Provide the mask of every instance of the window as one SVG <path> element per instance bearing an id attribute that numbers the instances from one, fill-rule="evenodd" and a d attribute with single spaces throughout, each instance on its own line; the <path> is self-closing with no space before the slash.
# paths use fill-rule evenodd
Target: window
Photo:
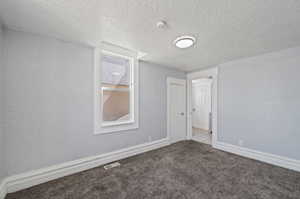
<path id="1" fill-rule="evenodd" d="M 101 88 L 102 115 L 102 125 L 105 126 L 113 125 L 127 122 L 130 123 L 134 121 L 134 114 L 132 114 L 134 110 L 134 104 L 130 104 L 133 99 L 133 79 L 131 74 L 133 62 L 131 58 L 123 57 L 106 52 L 103 52 L 101 62 Z"/>
<path id="2" fill-rule="evenodd" d="M 138 63 L 135 54 L 115 46 L 108 45 L 104 45 L 104 48 L 100 52 L 99 48 L 95 53 L 95 127 L 95 133 L 107 133 L 138 128 L 138 99 L 137 90 L 138 92 L 137 75 Z"/>

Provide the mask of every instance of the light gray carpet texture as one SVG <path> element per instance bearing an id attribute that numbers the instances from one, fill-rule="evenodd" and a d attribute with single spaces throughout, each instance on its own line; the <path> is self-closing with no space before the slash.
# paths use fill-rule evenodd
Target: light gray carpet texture
<path id="1" fill-rule="evenodd" d="M 108 170 L 104 170 L 102 166 L 59 179 L 42 184 L 31 188 L 7 195 L 6 199 L 300 199 L 300 173 L 253 160 L 217 150 L 208 145 L 199 143 L 192 141 L 183 141 L 162 148 L 131 157 L 126 159 L 120 160 L 121 166 Z"/>

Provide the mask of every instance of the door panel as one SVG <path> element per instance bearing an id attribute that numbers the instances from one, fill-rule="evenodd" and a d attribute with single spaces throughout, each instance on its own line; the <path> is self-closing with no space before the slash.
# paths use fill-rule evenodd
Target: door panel
<path id="1" fill-rule="evenodd" d="M 211 83 L 195 83 L 192 88 L 192 104 L 193 114 L 192 123 L 193 127 L 209 130 L 210 128 L 210 123 L 211 103 Z"/>
<path id="2" fill-rule="evenodd" d="M 186 138 L 186 86 L 185 81 L 181 80 L 181 82 L 171 82 L 169 85 L 169 98 L 170 96 L 169 103 L 170 110 L 169 114 L 170 120 L 170 124 L 169 128 L 171 142 L 177 142 Z"/>

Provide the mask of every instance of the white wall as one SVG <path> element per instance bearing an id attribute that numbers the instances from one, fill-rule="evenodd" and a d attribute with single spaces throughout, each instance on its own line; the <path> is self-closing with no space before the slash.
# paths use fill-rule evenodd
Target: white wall
<path id="1" fill-rule="evenodd" d="M 3 177 L 5 177 L 6 171 L 5 173 L 4 158 L 4 140 L 3 121 L 3 95 L 4 89 L 3 82 L 4 84 L 3 77 L 4 77 L 3 72 L 3 50 L 4 47 L 3 42 L 3 33 L 1 23 L 0 25 L 0 184 Z"/>
<path id="2" fill-rule="evenodd" d="M 93 49 L 45 37 L 8 30 L 4 30 L 4 34 L 6 51 L 5 78 L 6 87 L 5 91 L 6 121 L 6 161 L 9 175 L 15 174 L 64 162 L 84 157 L 103 153 L 147 142 L 150 135 L 153 140 L 161 139 L 167 136 L 166 125 L 166 75 L 185 79 L 185 73 L 143 62 L 140 63 L 140 126 L 138 130 L 101 135 L 93 135 Z"/>
<path id="3" fill-rule="evenodd" d="M 245 147 L 256 150 L 296 159 L 300 160 L 300 127 L 299 123 L 300 119 L 300 56 L 300 47 L 298 47 L 250 58 L 229 62 L 220 66 L 219 75 L 219 122 L 218 139 L 223 142 L 238 145 L 239 140 L 243 140 Z"/>

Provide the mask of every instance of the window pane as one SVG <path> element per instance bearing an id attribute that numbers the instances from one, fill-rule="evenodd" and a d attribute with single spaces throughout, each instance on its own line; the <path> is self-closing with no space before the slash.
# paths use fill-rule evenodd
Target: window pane
<path id="1" fill-rule="evenodd" d="M 130 83 L 130 61 L 127 59 L 119 57 L 106 55 L 103 55 L 102 60 L 102 82 L 103 84 L 118 85 L 128 86 Z"/>
<path id="2" fill-rule="evenodd" d="M 119 91 L 103 90 L 103 121 L 121 121 L 119 122 L 131 120 L 130 119 L 130 92 L 128 91 Z"/>
<path id="3" fill-rule="evenodd" d="M 130 88 L 131 90 L 130 81 L 130 60 L 120 57 L 108 55 L 102 55 L 102 71 L 101 76 L 102 82 L 101 87 L 102 85 L 102 102 L 103 112 L 102 114 L 103 122 L 122 122 L 131 120 L 130 101 L 131 97 L 130 96 Z"/>

